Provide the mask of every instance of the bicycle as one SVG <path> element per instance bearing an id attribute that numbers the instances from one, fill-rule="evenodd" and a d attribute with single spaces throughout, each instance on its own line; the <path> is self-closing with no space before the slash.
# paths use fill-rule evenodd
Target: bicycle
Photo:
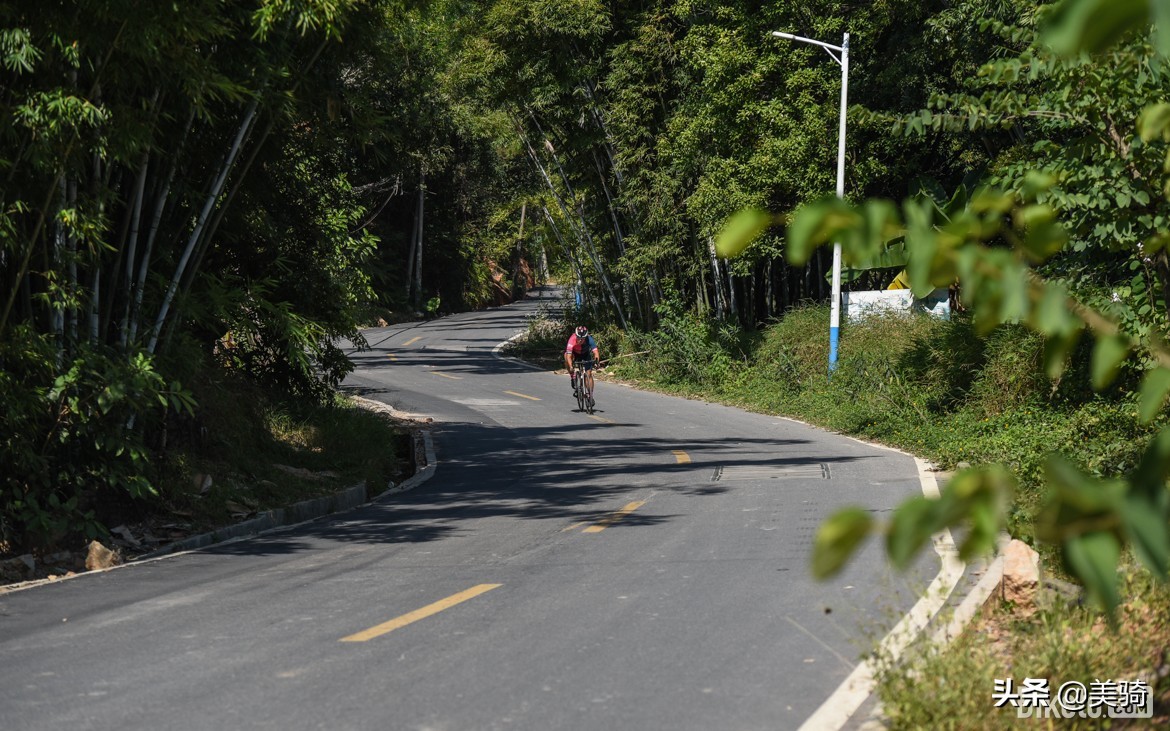
<path id="1" fill-rule="evenodd" d="M 587 392 L 585 386 L 586 371 L 582 362 L 575 362 L 574 366 L 576 386 L 574 392 L 578 405 L 578 410 L 591 414 L 593 413 L 595 402 L 591 392 Z"/>

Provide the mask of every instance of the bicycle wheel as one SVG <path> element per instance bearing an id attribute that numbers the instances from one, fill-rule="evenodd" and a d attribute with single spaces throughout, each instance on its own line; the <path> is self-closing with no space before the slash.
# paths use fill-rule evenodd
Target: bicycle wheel
<path id="1" fill-rule="evenodd" d="M 574 392 L 577 400 L 578 407 L 578 411 L 585 411 L 585 398 L 586 400 L 583 373 L 578 370 L 577 386 Z"/>
<path id="2" fill-rule="evenodd" d="M 594 411 L 595 402 L 592 394 L 587 394 L 585 398 L 585 402 L 587 413 L 591 415 Z"/>

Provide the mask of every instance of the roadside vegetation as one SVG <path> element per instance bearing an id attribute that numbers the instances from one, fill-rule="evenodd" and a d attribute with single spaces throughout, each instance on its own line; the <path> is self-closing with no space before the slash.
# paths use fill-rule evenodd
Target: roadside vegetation
<path id="1" fill-rule="evenodd" d="M 383 492 L 391 481 L 399 482 L 412 473 L 409 426 L 394 422 L 385 415 L 360 407 L 341 394 L 319 403 L 304 402 L 275 391 L 260 388 L 246 380 L 220 375 L 215 382 L 199 382 L 197 394 L 202 407 L 200 420 L 172 425 L 167 447 L 159 451 L 155 476 L 161 508 L 139 511 L 148 524 L 169 523 L 183 532 L 196 532 L 225 525 L 270 509 L 286 506 L 363 483 L 370 498 Z"/>
<path id="2" fill-rule="evenodd" d="M 897 663 L 878 657 L 879 692 L 889 728 L 952 731 L 996 731 L 1026 727 L 1073 729 L 1136 729 L 1162 728 L 1170 719 L 1170 667 L 1167 663 L 1167 650 L 1170 646 L 1170 589 L 1135 564 L 1125 566 L 1122 577 L 1126 599 L 1119 608 L 1115 631 L 1097 609 L 1054 596 L 1046 606 L 1026 618 L 1018 616 L 1013 607 L 993 601 L 965 633 L 946 646 L 919 645 Z M 1127 720 L 1102 718 L 1020 719 L 1016 707 L 994 707 L 995 681 L 1011 677 L 1017 692 L 1025 677 L 1048 679 L 1054 696 L 1063 683 L 1075 681 L 1087 688 L 1104 681 L 1141 681 L 1155 690 L 1154 717 Z"/>

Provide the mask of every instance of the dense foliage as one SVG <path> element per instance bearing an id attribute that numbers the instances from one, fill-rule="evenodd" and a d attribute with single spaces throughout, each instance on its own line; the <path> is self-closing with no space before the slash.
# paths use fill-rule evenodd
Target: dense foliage
<path id="1" fill-rule="evenodd" d="M 185 386 L 207 369 L 224 369 L 296 398 L 322 402 L 352 366 L 336 342 L 342 336 L 360 342 L 359 326 L 390 310 L 464 300 L 466 273 L 487 264 L 471 234 L 491 218 L 486 202 L 502 196 L 503 167 L 481 135 L 461 124 L 435 86 L 448 60 L 434 30 L 442 26 L 443 7 L 405 3 L 321 0 L 170 4 L 78 1 L 0 3 L 0 282 L 0 543 L 2 548 L 48 548 L 76 535 L 100 532 L 104 506 L 153 497 L 158 491 L 158 466 L 150 463 L 176 434 L 198 432 L 213 418 Z M 423 221 L 425 193 L 439 193 L 450 203 Z"/>
<path id="2" fill-rule="evenodd" d="M 1058 97 L 1020 105 L 1018 97 L 1010 99 L 1008 119 L 1033 106 L 1063 119 L 1054 136 L 1089 154 L 1073 161 L 1045 146 L 1035 168 L 1011 162 L 1000 166 L 1003 175 L 968 198 L 963 190 L 945 208 L 927 197 L 906 199 L 900 206 L 878 198 L 857 206 L 832 198 L 801 209 L 788 225 L 789 257 L 802 262 L 818 244 L 839 241 L 846 258 L 863 267 L 881 261 L 894 243 L 904 254 L 908 283 L 917 296 L 957 282 L 980 332 L 1008 323 L 1023 323 L 1045 337 L 1044 362 L 1049 377 L 1060 379 L 1084 330 L 1095 337 L 1087 368 L 1093 390 L 1105 390 L 1127 372 L 1140 375 L 1140 386 L 1131 391 L 1137 420 L 1146 425 L 1159 420 L 1170 385 L 1170 352 L 1163 341 L 1165 313 L 1157 310 L 1167 238 L 1157 225 L 1162 207 L 1141 186 L 1155 155 L 1170 161 L 1162 143 L 1170 139 L 1170 105 L 1141 97 L 1142 90 L 1158 86 L 1162 59 L 1170 49 L 1166 34 L 1150 34 L 1160 45 L 1158 56 L 1125 44 L 1151 31 L 1138 4 L 1125 8 L 1092 0 L 1073 0 L 1042 14 L 1041 45 L 1074 56 L 1024 59 L 1033 65 L 1028 79 L 1058 86 L 1076 78 Z M 1140 457 L 1101 476 L 1088 473 L 1059 448 L 1046 458 L 1043 472 L 1048 491 L 1035 524 L 1035 538 L 1056 548 L 1065 565 L 1112 618 L 1119 603 L 1118 566 L 1128 550 L 1160 581 L 1170 577 L 1170 427 L 1162 426 L 1148 441 Z M 959 555 L 974 555 L 992 549 L 1016 478 L 998 464 L 959 472 L 936 501 L 918 497 L 902 504 L 885 526 L 857 507 L 843 509 L 821 527 L 815 548 L 814 571 L 823 575 L 834 573 L 869 533 L 881 530 L 894 563 L 905 565 L 937 530 L 963 523 L 968 528 Z M 1128 322 L 1087 304 L 1085 277 L 1067 276 L 1067 264 L 1092 251 L 1104 269 L 1132 249 L 1138 253 L 1129 271 L 1148 267 L 1157 277 L 1134 276 L 1134 286 L 1110 298 L 1119 304 L 1134 296 L 1142 303 Z M 1117 208 L 1124 209 L 1134 202 L 1147 209 L 1142 215 L 1096 218 L 1093 209 L 1112 209 L 1107 190 L 1079 171 L 1105 162 L 1105 168 L 1133 173 L 1131 182 L 1115 187 Z M 1130 131 L 1123 132 L 1108 114 L 1116 107 L 1103 94 L 1090 110 L 1077 106 L 1076 93 L 1094 94 L 1098 85 L 1143 108 Z M 721 239 L 722 251 L 737 252 L 769 221 L 760 212 L 745 212 Z M 1021 59 L 987 65 L 982 73 L 994 77 L 1021 70 Z M 1114 53 L 1110 57 L 1082 55 L 1088 49 Z M 1150 6 L 1161 29 L 1169 21 Z M 979 104 L 1006 98 L 984 94 Z M 1078 195 L 1086 184 L 1093 192 L 1087 197 Z M 969 110 L 971 128 L 981 123 Z M 920 128 L 928 112 L 914 119 Z M 1170 187 L 1158 186 L 1169 199 Z"/>

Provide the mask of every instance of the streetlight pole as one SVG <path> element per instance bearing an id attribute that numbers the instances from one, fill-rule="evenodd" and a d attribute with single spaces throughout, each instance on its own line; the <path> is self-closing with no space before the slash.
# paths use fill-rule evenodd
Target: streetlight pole
<path id="1" fill-rule="evenodd" d="M 837 46 L 779 31 L 771 33 L 774 36 L 819 46 L 826 49 L 829 54 L 842 68 L 837 169 L 837 197 L 843 198 L 844 192 L 845 151 L 849 56 L 849 33 L 844 33 L 842 46 Z M 836 369 L 839 335 L 841 294 L 840 290 L 841 258 L 841 243 L 834 241 L 832 271 L 829 370 L 830 374 Z"/>

